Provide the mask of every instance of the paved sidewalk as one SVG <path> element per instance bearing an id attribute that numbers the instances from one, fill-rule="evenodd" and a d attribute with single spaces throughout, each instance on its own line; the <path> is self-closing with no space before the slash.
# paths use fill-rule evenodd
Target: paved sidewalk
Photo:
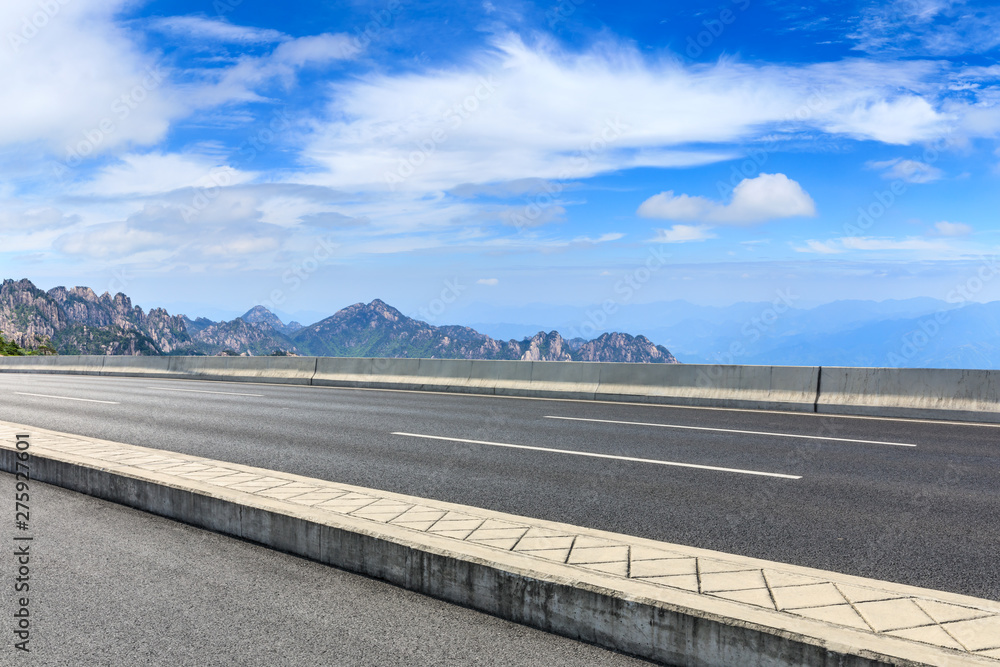
<path id="1" fill-rule="evenodd" d="M 244 493 L 248 503 L 278 504 L 349 519 L 367 532 L 431 540 L 433 546 L 546 572 L 570 581 L 622 591 L 625 596 L 657 600 L 674 607 L 696 607 L 708 614 L 825 639 L 844 645 L 936 664 L 1000 664 L 1000 603 L 963 596 L 720 553 L 329 482 L 239 465 L 0 422 L 0 447 L 12 450 L 16 433 L 31 433 L 31 453 L 178 486 L 193 486 L 206 492 Z"/>

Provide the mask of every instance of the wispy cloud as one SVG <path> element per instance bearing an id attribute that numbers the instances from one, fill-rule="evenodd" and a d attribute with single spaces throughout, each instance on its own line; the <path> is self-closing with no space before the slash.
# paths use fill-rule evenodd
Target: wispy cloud
<path id="1" fill-rule="evenodd" d="M 957 237 L 966 236 L 972 233 L 972 227 L 963 223 L 957 223 L 945 221 L 938 221 L 934 226 L 937 233 L 942 236 L 953 237 Z"/>
<path id="2" fill-rule="evenodd" d="M 957 55 L 986 53 L 1000 46 L 1000 8 L 988 5 L 973 6 L 961 0 L 895 0 L 891 2 L 871 2 L 862 10 L 855 30 L 847 36 L 855 41 L 857 50 L 876 53 L 904 53 L 909 56 L 918 55 L 953 56 Z"/>
<path id="3" fill-rule="evenodd" d="M 290 39 L 288 35 L 276 30 L 236 25 L 225 21 L 195 16 L 175 16 L 152 19 L 149 24 L 152 29 L 188 40 L 202 40 L 219 43 L 264 44 L 279 42 Z"/>
<path id="4" fill-rule="evenodd" d="M 954 250 L 949 244 L 942 240 L 932 240 L 914 237 L 901 239 L 870 237 L 844 237 L 827 241 L 811 240 L 806 241 L 804 246 L 792 246 L 796 252 L 818 254 L 838 254 L 848 251 L 921 251 L 941 252 Z"/>
<path id="5" fill-rule="evenodd" d="M 816 254 L 838 254 L 843 252 L 842 248 L 837 246 L 834 242 L 814 240 L 807 240 L 804 246 L 794 246 L 793 248 L 796 252 Z"/>
<path id="6" fill-rule="evenodd" d="M 713 238 L 716 238 L 716 234 L 712 233 L 710 227 L 703 225 L 691 225 L 677 224 L 668 229 L 657 229 L 654 237 L 648 240 L 648 242 L 655 243 L 681 243 L 697 241 L 702 241 Z"/>
<path id="7" fill-rule="evenodd" d="M 943 178 L 943 171 L 929 164 L 914 160 L 898 158 L 887 161 L 873 161 L 866 164 L 869 168 L 882 171 L 882 177 L 888 179 L 901 180 L 907 183 L 918 184 L 929 183 Z"/>

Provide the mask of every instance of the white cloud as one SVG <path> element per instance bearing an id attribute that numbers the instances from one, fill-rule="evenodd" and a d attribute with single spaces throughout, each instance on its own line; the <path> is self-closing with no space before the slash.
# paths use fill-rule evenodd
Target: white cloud
<path id="1" fill-rule="evenodd" d="M 301 68 L 355 57 L 360 51 L 358 41 L 347 35 L 324 34 L 293 39 L 275 31 L 259 30 L 196 17 L 161 18 L 159 27 L 189 33 L 192 37 L 241 42 L 278 43 L 271 53 L 259 57 L 245 56 L 230 66 L 182 69 L 157 50 L 147 49 L 143 36 L 134 30 L 143 24 L 120 21 L 119 14 L 134 4 L 131 0 L 73 0 L 48 3 L 56 8 L 40 28 L 28 20 L 42 11 L 37 0 L 6 0 L 0 4 L 0 70 L 4 73 L 0 92 L 0 146 L 30 147 L 32 155 L 41 152 L 72 167 L 98 154 L 155 145 L 165 137 L 173 123 L 196 112 L 233 102 L 261 100 L 257 88 L 278 78 L 290 86 Z"/>
<path id="2" fill-rule="evenodd" d="M 838 254 L 844 251 L 840 248 L 835 246 L 833 242 L 826 242 L 815 240 L 807 240 L 805 246 L 798 246 L 793 248 L 796 252 L 818 254 Z"/>
<path id="3" fill-rule="evenodd" d="M 702 241 L 716 237 L 716 235 L 710 231 L 710 227 L 702 225 L 691 225 L 677 224 L 668 229 L 656 229 L 656 235 L 647 242 L 660 243 L 681 243 L 695 241 Z"/>
<path id="4" fill-rule="evenodd" d="M 278 46 L 272 54 L 272 58 L 275 62 L 296 67 L 302 67 L 309 64 L 320 64 L 338 60 L 351 59 L 358 55 L 362 49 L 357 39 L 345 34 L 333 34 L 326 33 L 318 35 L 301 37 L 284 43 Z"/>
<path id="5" fill-rule="evenodd" d="M 652 61 L 628 45 L 606 43 L 577 54 L 542 39 L 530 45 L 515 35 L 498 38 L 491 49 L 469 56 L 470 65 L 449 69 L 372 76 L 342 81 L 332 86 L 327 117 L 307 140 L 305 157 L 327 171 L 300 176 L 307 181 L 357 190 L 443 191 L 473 180 L 482 184 L 529 178 L 555 179 L 580 178 L 633 167 L 693 166 L 737 157 L 728 146 L 775 130 L 816 129 L 863 139 L 905 144 L 940 136 L 956 111 L 946 113 L 934 107 L 939 67 L 933 63 L 844 61 L 801 66 L 756 66 L 729 61 L 691 68 L 672 60 Z M 698 142 L 708 148 L 691 149 Z"/>
<path id="6" fill-rule="evenodd" d="M 224 21 L 195 16 L 176 16 L 156 19 L 150 25 L 158 31 L 179 36 L 186 40 L 204 40 L 224 43 L 263 44 L 284 41 L 290 38 L 277 30 L 235 25 Z"/>
<path id="7" fill-rule="evenodd" d="M 935 224 L 935 228 L 938 234 L 942 236 L 953 237 L 966 236 L 972 233 L 972 227 L 963 223 L 956 223 L 945 221 L 940 221 Z"/>
<path id="8" fill-rule="evenodd" d="M 700 196 L 676 195 L 671 191 L 663 192 L 648 199 L 641 204 L 637 212 L 641 217 L 718 223 L 741 224 L 791 217 L 816 215 L 815 205 L 812 199 L 797 182 L 782 174 L 762 174 L 755 178 L 743 180 L 734 188 L 731 201 L 726 205 Z"/>
<path id="9" fill-rule="evenodd" d="M 0 231 L 5 233 L 20 232 L 33 232 L 64 228 L 79 222 L 79 215 L 68 216 L 60 210 L 50 206 L 0 210 Z"/>
<path id="10" fill-rule="evenodd" d="M 866 237 L 846 237 L 839 240 L 845 249 L 870 251 L 877 250 L 939 250 L 948 249 L 947 245 L 940 242 L 916 238 L 909 238 L 900 240 Z"/>
<path id="11" fill-rule="evenodd" d="M 596 244 L 614 241 L 622 238 L 626 235 L 623 233 L 606 233 L 595 238 L 584 236 L 574 238 L 572 243 Z"/>
<path id="12" fill-rule="evenodd" d="M 808 240 L 805 245 L 792 248 L 797 252 L 819 254 L 837 254 L 851 250 L 862 251 L 922 251 L 941 252 L 953 250 L 951 246 L 944 242 L 911 237 L 900 239 L 869 237 L 843 237 L 828 241 Z"/>
<path id="13" fill-rule="evenodd" d="M 879 99 L 858 104 L 853 108 L 821 124 L 821 128 L 827 132 L 844 134 L 860 140 L 873 139 L 889 144 L 908 145 L 918 141 L 931 139 L 941 134 L 947 121 L 953 121 L 954 117 L 944 115 L 939 112 L 926 100 L 921 97 L 910 95 L 906 95 L 893 100 Z"/>
<path id="14" fill-rule="evenodd" d="M 161 194 L 187 187 L 209 188 L 215 186 L 244 183 L 252 178 L 253 174 L 236 170 L 226 165 L 220 165 L 209 159 L 194 155 L 166 154 L 152 152 L 144 154 L 126 154 L 119 161 L 100 170 L 93 180 L 78 185 L 76 191 L 80 194 L 103 196 L 148 195 Z"/>
<path id="15" fill-rule="evenodd" d="M 877 161 L 869 162 L 867 166 L 872 169 L 883 170 L 882 178 L 900 180 L 908 183 L 921 184 L 935 181 L 943 178 L 943 172 L 939 169 L 923 162 L 907 159 L 898 158 L 886 161 Z"/>
<path id="16" fill-rule="evenodd" d="M 35 0 L 6 0 L 0 4 L 0 69 L 3 73 L 3 84 L 0 88 L 0 145 L 42 145 L 64 159 L 67 146 L 89 141 L 93 153 L 132 143 L 147 145 L 162 139 L 172 121 L 181 115 L 184 104 L 163 93 L 170 71 L 160 68 L 152 53 L 143 52 L 114 17 L 130 2 L 124 0 L 52 2 L 57 11 L 38 29 L 28 19 L 43 11 Z"/>
<path id="17" fill-rule="evenodd" d="M 499 280 L 496 278 L 485 278 L 483 279 L 479 279 L 475 282 L 478 284 L 490 286 L 495 286 L 499 284 Z"/>

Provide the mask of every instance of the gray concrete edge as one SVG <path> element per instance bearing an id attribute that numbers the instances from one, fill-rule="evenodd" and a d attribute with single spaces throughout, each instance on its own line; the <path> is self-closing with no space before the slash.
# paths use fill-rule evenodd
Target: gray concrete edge
<path id="1" fill-rule="evenodd" d="M 51 484 L 384 581 L 414 591 L 538 629 L 668 665 L 699 667 L 798 667 L 803 666 L 842 667 L 918 667 L 924 663 L 833 644 L 782 629 L 717 616 L 648 599 L 633 599 L 617 591 L 538 577 L 480 559 L 419 548 L 381 536 L 327 524 L 109 470 L 31 454 L 31 479 Z M 0 448 L 0 471 L 14 473 L 17 452 Z"/>

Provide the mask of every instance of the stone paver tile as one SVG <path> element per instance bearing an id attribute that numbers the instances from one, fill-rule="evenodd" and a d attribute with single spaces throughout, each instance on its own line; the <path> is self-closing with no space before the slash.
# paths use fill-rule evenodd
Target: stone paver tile
<path id="1" fill-rule="evenodd" d="M 506 551 L 510 551 L 517 543 L 519 538 L 484 539 L 473 539 L 474 536 L 470 536 L 466 541 L 481 545 L 490 547 Z"/>
<path id="2" fill-rule="evenodd" d="M 515 551 L 521 551 L 545 549 L 564 549 L 568 552 L 574 541 L 574 537 L 565 535 L 560 536 L 540 537 L 530 537 L 531 530 L 521 540 L 517 546 Z"/>
<path id="3" fill-rule="evenodd" d="M 163 470 L 171 474 L 178 475 L 183 473 L 209 470 L 215 468 L 215 466 L 194 462 L 189 462 L 181 460 L 176 460 L 170 464 L 169 470 Z M 164 469 L 165 465 L 159 468 Z"/>
<path id="4" fill-rule="evenodd" d="M 711 593 L 712 596 L 774 610 L 775 608 L 772 598 L 767 588 L 761 588 L 757 589 L 753 589 L 734 591 L 727 591 Z"/>
<path id="5" fill-rule="evenodd" d="M 851 606 L 847 604 L 824 607 L 819 607 L 799 609 L 792 612 L 797 615 L 812 619 L 824 621 L 857 629 L 871 631 L 871 629 L 861 616 L 859 616 Z"/>
<path id="6" fill-rule="evenodd" d="M 314 506 L 337 499 L 344 494 L 341 492 L 319 490 L 314 492 L 309 492 L 291 497 L 285 499 L 289 502 L 302 505 L 310 506 Z M 357 508 L 356 504 L 354 507 Z"/>
<path id="7" fill-rule="evenodd" d="M 91 458 L 102 458 L 107 454 L 117 453 L 120 450 L 104 447 L 81 447 L 66 452 L 74 455 L 83 456 Z"/>
<path id="8" fill-rule="evenodd" d="M 450 520 L 446 516 L 441 519 L 432 527 L 427 531 L 436 534 L 440 532 L 465 531 L 466 535 L 470 534 L 481 526 L 484 520 L 480 519 L 472 519 Z"/>
<path id="9" fill-rule="evenodd" d="M 777 603 L 779 610 L 791 610 L 809 607 L 822 607 L 844 604 L 848 602 L 832 583 L 820 583 L 802 586 L 782 587 L 772 588 L 773 597 Z"/>
<path id="10" fill-rule="evenodd" d="M 426 532 L 428 528 L 434 525 L 437 521 L 436 519 L 425 520 L 401 521 L 398 518 L 389 522 L 394 525 L 422 532 Z"/>
<path id="11" fill-rule="evenodd" d="M 180 477 L 197 480 L 206 481 L 231 475 L 237 474 L 239 471 L 214 466 L 207 469 L 189 472 L 171 472 L 167 473 Z"/>
<path id="12" fill-rule="evenodd" d="M 624 547 L 628 546 L 619 542 L 583 535 L 577 537 L 575 544 L 577 548 L 588 548 L 611 547 L 619 546 Z"/>
<path id="13" fill-rule="evenodd" d="M 170 460 L 162 457 L 152 456 L 146 455 L 148 456 L 134 457 L 127 460 L 118 460 L 115 463 L 121 466 L 128 466 L 143 469 L 141 466 L 158 463 L 164 463 Z"/>
<path id="14" fill-rule="evenodd" d="M 697 575 L 697 559 L 693 558 L 674 558 L 670 559 L 631 561 L 631 578 L 641 578 L 684 575 Z"/>
<path id="15" fill-rule="evenodd" d="M 140 465 L 145 464 L 175 460 L 161 456 L 148 454 L 140 454 L 142 455 L 137 455 L 129 459 L 129 464 L 136 467 Z"/>
<path id="16" fill-rule="evenodd" d="M 964 650 L 964 647 L 956 641 L 938 625 L 931 625 L 915 628 L 887 632 L 885 634 L 923 643 L 960 650 Z"/>
<path id="17" fill-rule="evenodd" d="M 527 525 L 492 519 L 486 519 L 481 527 L 481 530 L 519 530 L 523 533 L 529 529 Z"/>
<path id="18" fill-rule="evenodd" d="M 639 581 L 645 583 L 653 583 L 665 586 L 682 589 L 688 591 L 697 593 L 699 590 L 698 576 L 694 575 L 679 575 L 677 576 L 667 576 L 644 578 Z"/>
<path id="19" fill-rule="evenodd" d="M 621 561 L 627 563 L 629 559 L 629 550 L 627 546 L 615 546 L 587 547 L 581 548 L 580 544 L 581 540 L 578 537 L 572 549 L 568 562 L 570 564 L 577 564 L 611 562 Z"/>
<path id="20" fill-rule="evenodd" d="M 643 546 L 632 545 L 630 552 L 632 561 L 647 560 L 657 560 L 675 558 L 687 558 L 692 557 L 688 554 Z"/>
<path id="21" fill-rule="evenodd" d="M 422 523 L 427 522 L 429 527 L 435 523 L 443 517 L 446 512 L 431 510 L 418 506 L 416 506 L 393 521 L 393 523 L 400 523 L 417 522 Z"/>
<path id="22" fill-rule="evenodd" d="M 511 528 L 509 529 L 495 529 L 491 530 L 480 527 L 471 534 L 467 539 L 471 541 L 496 540 L 513 540 L 514 545 L 525 533 L 526 529 Z"/>
<path id="23" fill-rule="evenodd" d="M 373 511 L 380 510 L 386 512 L 390 512 L 394 511 L 398 514 L 402 514 L 407 511 L 416 507 L 414 504 L 396 500 L 383 498 L 377 500 L 368 507 Z M 346 494 L 341 498 L 347 501 L 366 499 L 372 497 L 362 494 Z"/>
<path id="24" fill-rule="evenodd" d="M 149 470 L 160 470 L 167 472 L 185 465 L 191 465 L 190 462 L 180 459 L 165 459 L 158 462 L 153 462 L 146 464 L 140 464 L 136 466 L 142 469 Z M 206 468 L 209 466 L 202 466 Z"/>
<path id="25" fill-rule="evenodd" d="M 399 516 L 416 506 L 411 503 L 407 503 L 400 501 L 381 499 L 371 504 L 368 509 L 375 511 L 380 510 L 384 512 L 396 512 Z"/>
<path id="26" fill-rule="evenodd" d="M 365 508 L 373 503 L 375 499 L 354 499 L 345 501 L 340 498 L 327 498 L 311 505 L 322 510 L 339 514 L 352 515 L 356 512 Z M 291 501 L 294 502 L 299 502 L 299 497 Z"/>
<path id="27" fill-rule="evenodd" d="M 287 480 L 271 477 L 263 477 L 259 479 L 229 486 L 230 489 L 255 493 L 288 484 Z"/>
<path id="28" fill-rule="evenodd" d="M 914 598 L 914 602 L 919 606 L 932 618 L 939 623 L 943 623 L 955 621 L 975 619 L 991 615 L 989 611 L 945 603 L 939 601 Z"/>
<path id="29" fill-rule="evenodd" d="M 840 591 L 848 601 L 855 604 L 865 602 L 897 599 L 901 599 L 903 596 L 882 590 L 843 584 L 836 584 Z"/>
<path id="30" fill-rule="evenodd" d="M 569 548 L 564 549 L 545 549 L 530 551 L 521 551 L 520 549 L 516 549 L 516 551 L 527 555 L 557 562 L 564 563 L 569 554 Z"/>
<path id="31" fill-rule="evenodd" d="M 701 588 L 702 592 L 712 592 L 766 588 L 766 584 L 759 570 L 750 570 L 739 572 L 700 573 Z"/>
<path id="32" fill-rule="evenodd" d="M 764 569 L 763 572 L 765 578 L 772 589 L 776 587 L 785 587 L 823 583 L 825 580 L 787 572 L 778 570 Z"/>
<path id="33" fill-rule="evenodd" d="M 447 511 L 440 521 L 475 521 L 479 524 L 483 523 L 485 519 L 470 514 L 451 511 Z"/>
<path id="34" fill-rule="evenodd" d="M 628 577 L 628 561 L 618 561 L 616 562 L 609 562 L 578 564 L 578 566 L 587 569 L 622 577 Z"/>
<path id="35" fill-rule="evenodd" d="M 453 529 L 449 530 L 438 530 L 436 525 L 434 529 L 426 531 L 427 532 L 438 536 L 452 538 L 458 540 L 465 540 L 472 531 L 470 530 Z"/>
<path id="36" fill-rule="evenodd" d="M 704 558 L 699 558 L 699 571 L 702 573 L 718 573 L 742 571 L 749 569 L 747 563 L 740 563 Z"/>
<path id="37" fill-rule="evenodd" d="M 249 473 L 242 473 L 238 472 L 232 475 L 228 475 L 214 484 L 228 488 L 234 485 L 263 479 L 263 476 Z"/>
<path id="38" fill-rule="evenodd" d="M 873 629 L 877 632 L 884 632 L 904 629 L 933 624 L 933 619 L 929 616 L 909 598 L 904 599 L 874 602 L 857 603 L 855 607 Z"/>
<path id="39" fill-rule="evenodd" d="M 318 491 L 317 487 L 293 483 L 258 492 L 258 495 L 280 500 L 286 500 L 298 495 Z"/>
<path id="40" fill-rule="evenodd" d="M 350 513 L 350 515 L 359 518 L 380 523 L 389 523 L 398 515 L 394 513 L 365 513 L 363 509 L 359 511 Z"/>
<path id="41" fill-rule="evenodd" d="M 141 461 L 153 458 L 151 455 L 145 453 L 127 452 L 123 452 L 103 456 L 104 460 L 108 461 L 112 461 L 116 463 L 126 463 L 134 461 Z"/>
<path id="42" fill-rule="evenodd" d="M 525 538 L 530 538 L 559 537 L 566 537 L 567 533 L 566 532 L 543 528 L 536 526 L 530 526 L 528 532 L 525 536 Z"/>
<path id="43" fill-rule="evenodd" d="M 385 523 L 391 521 L 406 512 L 412 505 L 396 503 L 397 504 L 380 504 L 380 502 L 376 502 L 351 513 L 355 516 Z"/>
<path id="44" fill-rule="evenodd" d="M 106 460 L 112 460 L 116 461 L 146 457 L 151 456 L 147 453 L 124 450 L 109 453 L 103 456 Z"/>
<path id="45" fill-rule="evenodd" d="M 970 651 L 981 651 L 989 649 L 1000 649 L 1000 616 L 991 616 L 985 618 L 944 624 L 943 626 L 947 631 Z"/>

